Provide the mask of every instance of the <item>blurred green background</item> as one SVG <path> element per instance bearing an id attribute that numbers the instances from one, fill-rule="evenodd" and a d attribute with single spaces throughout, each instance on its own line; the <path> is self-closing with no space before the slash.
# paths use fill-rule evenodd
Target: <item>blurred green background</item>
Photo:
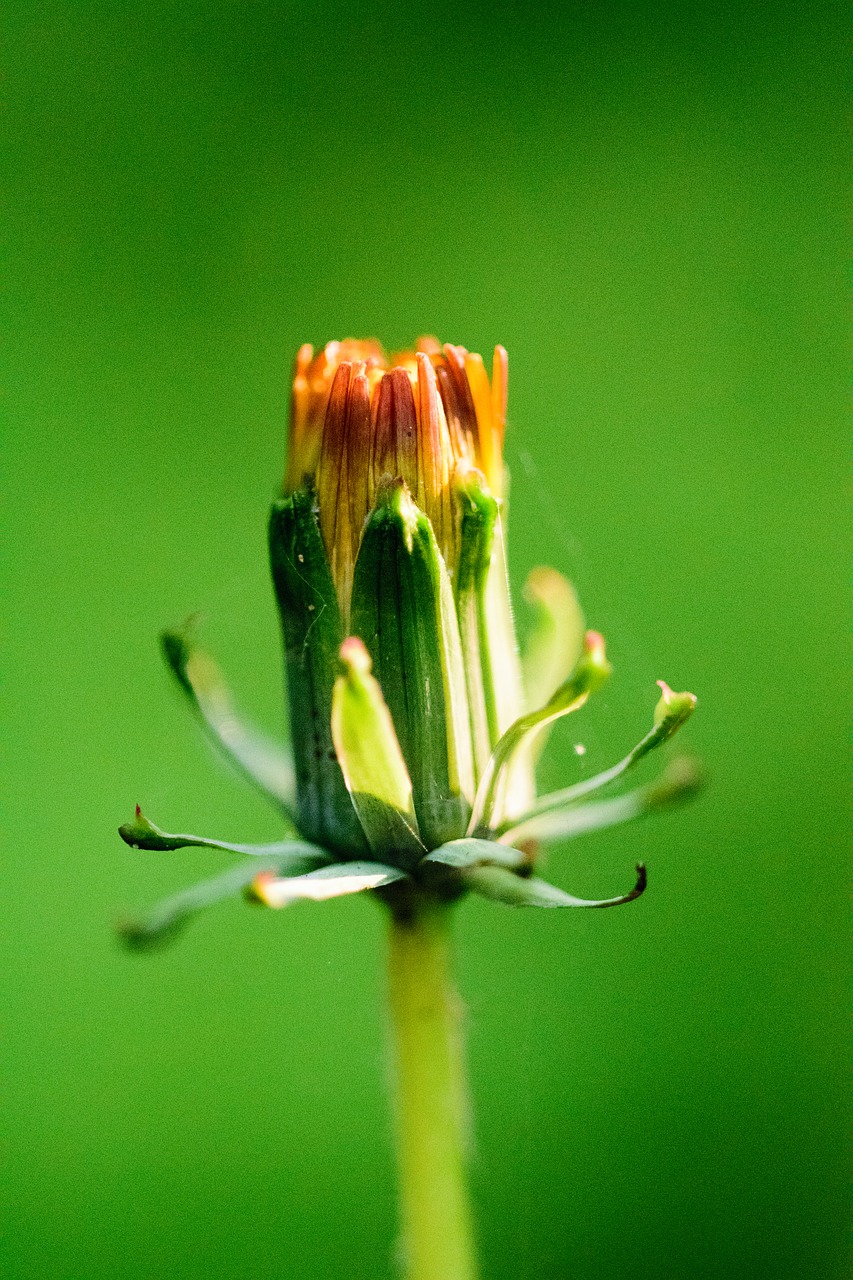
<path id="1" fill-rule="evenodd" d="M 137 800 L 163 825 L 247 840 L 277 837 L 275 816 L 209 751 L 157 658 L 157 631 L 197 610 L 246 707 L 272 731 L 283 725 L 277 628 L 265 563 L 265 513 L 281 474 L 290 361 L 299 342 L 373 333 L 396 347 L 425 329 L 488 354 L 496 340 L 510 349 L 513 576 L 552 562 L 576 578 L 591 622 L 607 633 L 617 675 L 605 697 L 553 736 L 545 780 L 568 780 L 615 759 L 646 729 L 660 676 L 702 699 L 684 739 L 707 761 L 712 785 L 693 808 L 567 846 L 549 868 L 558 884 L 593 897 L 625 890 L 638 857 L 648 861 L 651 889 L 639 905 L 607 913 L 514 912 L 471 902 L 458 913 L 459 977 L 467 1008 L 476 1133 L 473 1179 L 487 1280 L 842 1276 L 843 1254 L 841 651 L 841 9 L 817 4 L 402 7 L 304 3 L 11 3 L 5 16 L 11 134 L 8 517 L 12 556 L 3 569 L 9 613 L 4 1275 L 13 1280 L 391 1276 L 395 1213 L 384 1073 L 382 916 L 363 900 L 269 914 L 232 903 L 200 919 L 173 950 L 147 958 L 124 955 L 111 935 L 113 919 L 226 862 L 224 854 L 134 855 L 114 834 Z"/>

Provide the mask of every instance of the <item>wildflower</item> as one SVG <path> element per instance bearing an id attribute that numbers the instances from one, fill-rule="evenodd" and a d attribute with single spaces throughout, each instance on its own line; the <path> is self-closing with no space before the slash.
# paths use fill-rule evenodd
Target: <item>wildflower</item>
<path id="1" fill-rule="evenodd" d="M 511 905 L 604 907 L 632 901 L 645 889 L 645 869 L 638 865 L 635 886 L 616 897 L 582 901 L 533 875 L 538 848 L 662 808 L 691 794 L 699 783 L 695 765 L 675 761 L 659 780 L 624 794 L 600 798 L 645 756 L 672 737 L 694 710 L 694 695 L 673 693 L 664 682 L 649 731 L 626 757 L 606 772 L 537 798 L 533 771 L 550 724 L 582 707 L 611 674 L 603 638 L 585 627 L 572 586 L 554 570 L 534 570 L 526 591 L 538 615 L 521 671 L 506 573 L 506 496 L 502 456 L 507 392 L 507 352 L 496 347 L 490 379 L 480 356 L 430 338 L 391 358 L 374 342 L 331 342 L 316 355 L 308 345 L 299 350 L 295 367 L 286 476 L 269 521 L 272 577 L 281 617 L 290 712 L 291 753 L 268 742 L 240 721 L 217 665 L 196 644 L 190 627 L 163 636 L 164 655 L 209 732 L 282 812 L 283 839 L 270 845 L 247 845 L 163 832 L 140 813 L 119 831 L 127 843 L 147 850 L 199 845 L 250 855 L 238 868 L 180 894 L 125 930 L 129 942 L 144 947 L 165 938 L 201 906 L 240 893 L 271 907 L 365 891 L 377 893 L 399 914 L 415 900 L 452 901 L 470 891 Z"/>

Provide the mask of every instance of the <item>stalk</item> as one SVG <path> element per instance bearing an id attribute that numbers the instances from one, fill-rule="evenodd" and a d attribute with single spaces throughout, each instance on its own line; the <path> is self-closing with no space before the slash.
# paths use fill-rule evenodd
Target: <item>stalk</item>
<path id="1" fill-rule="evenodd" d="M 392 916 L 390 929 L 389 988 L 393 1058 L 393 1087 L 397 1136 L 403 1263 L 405 1280 L 476 1280 L 477 1270 L 465 1166 L 467 1102 L 460 1022 L 460 1002 L 452 982 L 451 965 L 450 906 L 430 900 L 419 900 L 410 914 Z"/>

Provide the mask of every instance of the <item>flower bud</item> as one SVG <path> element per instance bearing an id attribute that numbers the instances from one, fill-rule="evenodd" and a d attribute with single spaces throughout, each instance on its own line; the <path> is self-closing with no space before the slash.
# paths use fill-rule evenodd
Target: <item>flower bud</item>
<path id="1" fill-rule="evenodd" d="M 201 910 L 237 895 L 273 908 L 365 892 L 378 894 L 401 921 L 410 922 L 424 902 L 449 904 L 470 891 L 511 906 L 606 908 L 632 901 L 646 889 L 645 869 L 638 863 L 635 886 L 615 897 L 582 900 L 531 875 L 537 847 L 613 826 L 691 797 L 703 783 L 696 764 L 678 758 L 652 783 L 607 799 L 591 801 L 677 732 L 696 708 L 695 695 L 673 692 L 663 681 L 652 727 L 621 760 L 598 774 L 536 799 L 533 767 L 551 724 L 581 709 L 612 673 L 601 634 L 584 630 L 583 616 L 570 584 L 553 570 L 534 570 L 527 588 L 538 617 L 527 645 L 523 689 L 506 573 L 506 500 L 502 452 L 507 382 L 506 351 L 496 347 L 490 380 L 480 356 L 424 337 L 413 350 L 389 358 L 376 342 L 329 342 L 317 356 L 309 345 L 299 349 L 294 374 L 287 470 L 281 496 L 272 506 L 269 527 L 271 573 L 282 622 L 292 750 L 271 742 L 239 716 L 223 676 L 186 627 L 163 635 L 163 652 L 176 679 L 215 743 L 278 807 L 286 838 L 262 846 L 162 830 L 137 811 L 119 834 L 133 848 L 166 851 L 198 846 L 247 856 L 248 862 L 182 890 L 120 930 L 128 946 L 147 949 L 163 943 Z"/>
<path id="2" fill-rule="evenodd" d="M 359 636 L 369 653 L 412 780 L 414 809 L 428 848 L 464 835 L 478 780 L 498 739 L 522 711 L 520 671 L 506 579 L 503 518 L 503 440 L 507 378 L 506 351 L 496 347 L 491 381 L 480 356 L 424 338 L 414 350 L 390 358 L 373 342 L 328 343 L 316 356 L 310 347 L 299 349 L 294 376 L 288 461 L 283 498 L 274 505 L 270 536 L 273 575 L 283 626 L 297 776 L 299 829 L 349 857 L 363 853 L 329 729 L 337 654 L 346 635 Z M 521 810 L 533 794 L 528 772 L 513 785 L 514 807 Z"/>

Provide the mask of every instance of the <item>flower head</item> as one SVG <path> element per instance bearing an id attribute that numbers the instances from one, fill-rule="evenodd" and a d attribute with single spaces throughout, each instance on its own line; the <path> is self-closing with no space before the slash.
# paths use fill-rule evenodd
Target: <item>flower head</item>
<path id="1" fill-rule="evenodd" d="M 418 893 L 453 899 L 471 890 L 513 905 L 608 906 L 636 898 L 646 885 L 644 869 L 630 893 L 591 902 L 577 899 L 530 875 L 536 847 L 662 807 L 696 790 L 697 771 L 683 763 L 660 781 L 614 798 L 597 798 L 652 750 L 669 739 L 691 715 L 696 700 L 664 685 L 650 731 L 625 758 L 605 772 L 537 800 L 533 768 L 551 723 L 581 708 L 611 673 L 602 636 L 585 628 L 572 587 L 554 570 L 534 570 L 528 592 L 538 615 L 521 672 L 507 582 L 503 448 L 507 385 L 507 352 L 496 346 L 489 378 L 480 355 L 424 337 L 410 350 L 388 358 L 379 343 L 350 340 L 300 348 L 295 365 L 286 476 L 269 521 L 272 576 L 281 617 L 291 724 L 290 757 L 241 724 L 215 664 L 198 650 L 186 629 L 163 637 L 166 657 L 209 731 L 282 810 L 288 838 L 269 846 L 248 846 L 165 833 L 140 815 L 120 831 L 127 843 L 151 849 L 201 844 L 248 854 L 256 864 L 187 891 L 127 934 L 139 944 L 156 940 L 205 903 L 248 889 L 253 900 L 277 908 L 302 897 L 316 900 L 364 890 L 382 895 L 393 906 Z"/>
<path id="2" fill-rule="evenodd" d="M 451 573 L 459 566 L 459 494 L 472 479 L 499 500 L 503 487 L 502 451 L 507 387 L 507 355 L 502 347 L 495 348 L 491 383 L 480 356 L 430 338 L 420 338 L 413 349 L 388 357 L 376 342 L 329 342 L 316 356 L 309 344 L 299 349 L 294 370 L 288 462 L 284 488 L 285 496 L 311 483 L 316 491 L 320 525 L 342 611 L 348 613 L 353 571 L 365 522 L 374 505 L 383 481 L 397 479 L 404 484 L 414 503 L 430 520 L 437 543 Z"/>

